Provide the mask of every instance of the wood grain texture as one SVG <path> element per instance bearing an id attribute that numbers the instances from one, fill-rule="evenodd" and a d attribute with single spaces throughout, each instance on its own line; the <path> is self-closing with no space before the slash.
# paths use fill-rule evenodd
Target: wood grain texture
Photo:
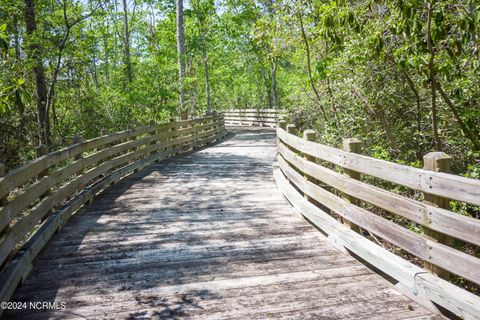
<path id="1" fill-rule="evenodd" d="M 280 116 L 284 114 L 285 110 L 267 109 L 235 109 L 233 110 L 224 110 L 222 114 L 224 115 L 225 123 L 229 125 L 262 126 L 275 127 L 277 123 Z"/>
<path id="2" fill-rule="evenodd" d="M 456 286 L 396 255 L 358 234 L 339 222 L 333 217 L 318 207 L 306 200 L 289 182 L 280 169 L 274 169 L 274 176 L 276 184 L 292 205 L 295 210 L 328 235 L 328 240 L 337 247 L 347 249 L 387 275 L 398 281 L 397 286 L 403 287 L 402 291 L 409 290 L 411 297 L 418 297 L 420 301 L 431 301 L 449 310 L 463 319 L 480 319 L 480 301 L 479 297 Z"/>
<path id="3" fill-rule="evenodd" d="M 357 154 L 348 152 L 314 142 L 304 140 L 279 128 L 277 132 L 279 139 L 287 145 L 303 153 L 332 163 L 341 167 L 369 175 L 404 186 L 409 188 L 445 198 L 465 202 L 474 205 L 480 205 L 480 180 L 467 178 L 461 176 L 439 172 L 429 171 Z"/>
<path id="4" fill-rule="evenodd" d="M 474 244 L 480 243 L 480 220 L 458 214 L 448 210 L 434 206 L 428 203 L 417 201 L 382 189 L 360 181 L 356 181 L 336 172 L 311 161 L 307 161 L 293 152 L 280 141 L 278 149 L 283 158 L 300 170 L 320 181 L 331 186 L 340 191 L 367 202 L 393 213 L 411 220 L 434 230 Z"/>
<path id="5" fill-rule="evenodd" d="M 183 136 L 184 129 L 176 131 L 183 134 L 172 141 L 164 142 L 159 142 L 141 149 L 129 150 L 129 152 L 120 155 L 95 167 L 62 186 L 55 192 L 42 199 L 27 215 L 13 224 L 0 243 L 0 263 L 2 263 L 17 250 L 16 244 L 29 233 L 36 224 L 56 205 L 61 203 L 79 189 L 98 177 L 106 174 L 111 170 L 132 162 L 137 161 L 153 151 L 158 151 L 167 148 L 167 151 L 172 149 L 173 144 L 184 142 L 186 150 L 190 148 L 205 144 L 204 140 L 221 133 L 222 129 L 216 128 L 200 133 L 196 137 L 202 139 L 193 141 L 193 132 L 189 135 Z M 1 209 L 2 217 L 9 217 Z M 185 149 L 181 147 L 177 151 L 182 151 Z M 5 208 L 10 209 L 7 204 Z M 33 191 L 32 196 L 36 195 Z M 27 196 L 31 193 L 25 193 Z M 32 202 L 35 198 L 30 199 Z M 140 139 L 134 142 L 141 141 Z M 213 123 L 211 126 L 215 127 Z"/>
<path id="6" fill-rule="evenodd" d="M 78 155 L 83 152 L 106 146 L 127 139 L 129 139 L 156 131 L 163 131 L 169 129 L 176 129 L 190 125 L 198 121 L 198 119 L 190 119 L 192 120 L 176 121 L 178 122 L 157 124 L 149 126 L 137 128 L 102 136 L 85 141 L 81 143 L 74 144 L 65 148 L 49 153 L 34 160 L 29 162 L 23 166 L 8 172 L 4 177 L 0 177 L 0 198 L 2 198 L 15 188 L 20 186 L 36 176 L 39 173 L 61 162 Z M 201 120 L 214 120 L 216 116 L 207 116 Z"/>
<path id="7" fill-rule="evenodd" d="M 272 176 L 272 163 L 277 149 L 274 130 L 244 127 L 232 129 L 235 135 L 219 144 L 148 167 L 123 179 L 73 216 L 61 231 L 54 235 L 45 249 L 39 254 L 29 277 L 21 288 L 17 289 L 11 301 L 49 301 L 66 302 L 67 310 L 9 311 L 4 314 L 6 319 L 174 319 L 182 318 L 213 319 L 235 318 L 242 319 L 320 319 L 366 319 L 375 318 L 404 319 L 417 317 L 425 319 L 435 318 L 430 312 L 394 290 L 391 284 L 349 256 L 339 252 L 316 230 L 298 216 L 276 188 Z"/>
<path id="8" fill-rule="evenodd" d="M 288 163 L 280 156 L 279 161 L 280 167 L 288 180 L 294 183 L 301 191 L 306 193 L 320 203 L 333 211 L 342 217 L 379 236 L 391 243 L 419 257 L 423 260 L 439 265 L 450 271 L 468 279 L 476 283 L 480 283 L 480 277 L 476 271 L 480 263 L 480 259 L 473 256 L 424 237 L 393 222 L 348 202 L 324 189 L 308 181 L 305 181 L 301 175 L 288 165 Z"/>

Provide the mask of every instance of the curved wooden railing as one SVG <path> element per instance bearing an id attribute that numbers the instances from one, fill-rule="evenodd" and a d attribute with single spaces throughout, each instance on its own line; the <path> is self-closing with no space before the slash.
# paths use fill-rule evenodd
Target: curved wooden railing
<path id="1" fill-rule="evenodd" d="M 456 200 L 480 207 L 480 180 L 466 178 L 438 171 L 448 171 L 450 158 L 445 153 L 431 153 L 425 156 L 423 169 L 392 163 L 358 154 L 360 141 L 353 139 L 344 139 L 344 151 L 313 142 L 315 135 L 314 130 L 307 130 L 303 138 L 297 137 L 294 126 L 281 121 L 277 130 L 278 142 L 278 169 L 275 170 L 274 177 L 278 186 L 296 210 L 325 233 L 334 245 L 342 250 L 346 249 L 396 280 L 401 291 L 435 311 L 433 302 L 466 319 L 478 319 L 480 315 L 480 297 L 473 294 L 447 281 L 450 272 L 476 284 L 480 284 L 480 258 L 448 245 L 452 238 L 477 246 L 480 244 L 480 220 L 449 211 L 449 200 Z M 424 201 L 417 200 L 371 185 L 371 176 L 424 194 Z M 385 242 L 423 260 L 423 269 L 383 248 Z M 395 218 L 413 222 L 424 230 L 423 234 L 409 229 L 377 212 L 391 214 Z M 378 241 L 381 246 L 365 238 L 363 233 Z"/>
<path id="2" fill-rule="evenodd" d="M 62 228 L 70 217 L 84 204 L 90 202 L 98 192 L 115 183 L 123 177 L 153 163 L 208 144 L 220 139 L 226 134 L 223 117 L 217 114 L 201 118 L 175 122 L 157 124 L 102 136 L 83 142 L 76 136 L 76 143 L 68 147 L 42 156 L 11 172 L 0 178 L 0 263 L 2 267 L 0 273 L 0 301 L 8 301 L 16 288 L 28 275 L 32 267 L 33 260 L 56 231 Z"/>
<path id="3" fill-rule="evenodd" d="M 264 126 L 275 127 L 280 117 L 284 114 L 285 110 L 273 109 L 233 109 L 229 110 L 223 110 L 226 125 L 239 125 L 260 126 Z"/>

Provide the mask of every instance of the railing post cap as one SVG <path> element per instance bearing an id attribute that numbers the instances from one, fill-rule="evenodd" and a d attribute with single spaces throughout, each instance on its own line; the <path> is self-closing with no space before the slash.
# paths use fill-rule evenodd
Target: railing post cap
<path id="1" fill-rule="evenodd" d="M 149 125 L 155 125 L 156 124 L 155 120 L 150 120 L 149 123 Z"/>
<path id="2" fill-rule="evenodd" d="M 449 172 L 451 167 L 452 157 L 447 154 L 443 152 L 430 152 L 423 157 L 424 165 L 424 169 L 427 170 L 441 172 Z"/>
<path id="3" fill-rule="evenodd" d="M 38 157 L 42 156 L 46 154 L 47 154 L 47 150 L 48 150 L 47 146 L 44 144 L 40 144 L 35 147 L 35 148 L 37 156 Z"/>
<path id="4" fill-rule="evenodd" d="M 344 145 L 347 144 L 360 144 L 362 141 L 357 138 L 343 138 L 342 140 Z"/>
<path id="5" fill-rule="evenodd" d="M 102 128 L 101 130 L 101 134 L 104 135 L 108 135 L 109 134 L 109 130 L 106 128 Z"/>
<path id="6" fill-rule="evenodd" d="M 82 136 L 79 134 L 75 134 L 72 138 L 72 144 L 74 144 L 81 143 L 82 141 Z"/>
<path id="7" fill-rule="evenodd" d="M 362 145 L 362 141 L 356 138 L 343 138 L 342 140 L 343 146 L 343 150 L 347 152 L 358 153 L 360 153 L 361 145 Z"/>
<path id="8" fill-rule="evenodd" d="M 318 133 L 315 130 L 311 129 L 308 129 L 304 131 L 304 138 L 308 139 L 309 137 L 313 137 Z"/>
<path id="9" fill-rule="evenodd" d="M 447 154 L 443 152 L 430 152 L 423 156 L 424 159 L 428 158 L 435 159 L 452 159 L 452 157 Z"/>
<path id="10" fill-rule="evenodd" d="M 293 124 L 288 124 L 286 127 L 286 131 L 291 134 L 294 134 L 295 136 L 296 132 L 296 126 Z"/>

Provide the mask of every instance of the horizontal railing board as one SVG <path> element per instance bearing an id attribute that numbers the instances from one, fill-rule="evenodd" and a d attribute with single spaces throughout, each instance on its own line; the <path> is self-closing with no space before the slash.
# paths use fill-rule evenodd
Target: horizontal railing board
<path id="1" fill-rule="evenodd" d="M 227 115 L 223 118 L 226 120 L 235 120 L 239 119 L 246 120 L 259 120 L 276 121 L 278 118 L 278 116 L 274 115 L 270 116 L 266 116 L 244 115 L 246 116 L 240 115 Z"/>
<path id="2" fill-rule="evenodd" d="M 318 186 L 311 182 L 307 181 L 297 172 L 291 168 L 286 160 L 279 156 L 278 161 L 283 172 L 298 188 L 323 205 L 327 207 L 344 218 L 354 223 L 362 228 L 371 232 L 391 243 L 425 260 L 461 276 L 480 285 L 480 275 L 477 271 L 477 268 L 480 264 L 480 259 L 474 257 L 432 240 L 427 239 L 416 233 L 404 228 L 399 225 L 355 205 Z"/>
<path id="3" fill-rule="evenodd" d="M 242 126 L 261 126 L 275 128 L 277 124 L 273 123 L 257 122 L 239 121 L 226 121 L 226 124 L 229 125 L 233 126 L 237 125 Z"/>
<path id="4" fill-rule="evenodd" d="M 426 298 L 444 307 L 464 319 L 480 319 L 480 298 L 442 279 L 390 252 L 351 230 L 346 226 L 342 224 L 313 204 L 309 202 L 290 185 L 287 180 L 279 169 L 274 169 L 274 178 L 279 188 L 295 209 L 313 224 L 328 234 L 328 238 L 337 246 L 343 246 L 367 262 L 403 284 L 415 294 Z"/>
<path id="5" fill-rule="evenodd" d="M 243 121 L 247 122 L 248 121 L 259 122 L 263 122 L 276 123 L 277 122 L 275 118 L 266 119 L 264 118 L 230 118 L 226 117 L 225 120 L 226 121 Z"/>
<path id="6" fill-rule="evenodd" d="M 129 149 L 138 147 L 151 142 L 162 139 L 169 138 L 175 135 L 176 137 L 196 132 L 200 130 L 211 128 L 213 124 L 206 124 L 187 129 L 183 129 L 176 131 L 163 132 L 158 134 L 144 137 L 140 139 L 132 140 L 109 147 L 72 163 L 42 178 L 24 190 L 20 194 L 16 195 L 15 199 L 9 202 L 2 208 L 0 208 L 0 231 L 19 213 L 26 208 L 36 199 L 47 191 L 48 189 L 91 165 L 99 162 L 109 157 L 116 155 Z"/>
<path id="7" fill-rule="evenodd" d="M 468 242 L 477 245 L 480 241 L 480 220 L 462 215 L 399 195 L 351 178 L 307 160 L 297 155 L 280 142 L 278 148 L 281 155 L 288 161 L 305 173 L 316 179 L 356 198 L 369 203 L 393 213 L 404 217 L 429 228 Z"/>
<path id="8" fill-rule="evenodd" d="M 286 144 L 305 154 L 327 161 L 345 168 L 366 174 L 408 187 L 412 189 L 435 195 L 476 205 L 480 205 L 480 180 L 470 179 L 455 175 L 419 169 L 357 154 L 347 152 L 303 139 L 294 135 L 288 133 L 284 130 L 278 127 L 277 132 L 278 137 Z"/>
<path id="9" fill-rule="evenodd" d="M 236 123 L 237 124 L 252 124 L 250 125 L 257 124 L 262 124 L 270 126 L 274 126 L 277 124 L 274 122 L 254 121 L 240 120 L 239 120 L 225 120 L 225 123 L 228 124 Z"/>
<path id="10" fill-rule="evenodd" d="M 286 111 L 282 109 L 226 109 L 220 111 L 221 113 L 238 112 L 247 112 L 266 113 L 282 113 Z"/>
<path id="11" fill-rule="evenodd" d="M 36 256 L 45 245 L 54 233 L 64 225 L 72 214 L 104 188 L 128 174 L 136 170 L 138 170 L 156 161 L 168 158 L 173 154 L 187 152 L 190 150 L 183 150 L 184 146 L 178 146 L 173 149 L 166 151 L 158 152 L 143 159 L 134 162 L 116 170 L 83 190 L 63 207 L 46 219 L 35 233 L 28 240 L 18 255 L 11 261 L 6 266 L 0 273 L 0 301 L 8 301 L 12 295 L 15 289 L 22 280 L 28 267 Z M 221 122 L 216 122 L 213 126 L 214 128 L 188 137 L 169 141 L 170 144 L 177 144 L 190 138 L 191 144 L 191 149 L 202 146 L 224 137 L 226 133 Z M 154 145 L 151 145 L 140 151 L 146 155 Z M 157 145 L 157 148 L 163 148 L 163 145 Z"/>
<path id="12" fill-rule="evenodd" d="M 279 116 L 279 114 L 264 114 L 244 113 L 245 114 L 237 113 L 229 113 L 224 115 L 224 119 L 239 118 L 243 119 L 245 118 L 264 119 L 277 119 Z"/>
<path id="13" fill-rule="evenodd" d="M 138 135 L 150 133 L 154 131 L 165 130 L 176 128 L 182 125 L 187 125 L 192 123 L 197 120 L 185 120 L 185 121 L 157 124 L 150 126 L 137 128 L 95 138 L 55 151 L 31 161 L 23 166 L 8 172 L 5 176 L 0 178 L 0 198 L 4 197 L 11 191 L 34 178 L 41 172 L 63 161 L 78 155 L 83 152 L 104 146 L 124 139 L 128 139 Z M 214 116 L 207 117 L 213 120 Z"/>
<path id="14" fill-rule="evenodd" d="M 61 203 L 82 186 L 108 171 L 144 156 L 154 151 L 180 144 L 190 142 L 193 144 L 195 139 L 214 135 L 223 130 L 222 126 L 220 121 L 215 121 L 209 124 L 197 126 L 193 128 L 165 133 L 166 136 L 175 135 L 176 138 L 167 142 L 152 144 L 148 144 L 151 139 L 155 136 L 150 136 L 143 139 L 129 141 L 123 144 L 122 150 L 133 150 L 102 163 L 77 177 L 40 201 L 28 214 L 12 225 L 10 229 L 5 232 L 0 240 L 0 264 L 4 262 L 10 255 L 17 242 L 21 240 L 53 207 Z M 147 144 L 144 148 L 131 148 L 136 144 L 143 145 Z M 191 134 L 184 137 L 185 132 Z M 177 151 L 182 151 L 181 148 Z"/>

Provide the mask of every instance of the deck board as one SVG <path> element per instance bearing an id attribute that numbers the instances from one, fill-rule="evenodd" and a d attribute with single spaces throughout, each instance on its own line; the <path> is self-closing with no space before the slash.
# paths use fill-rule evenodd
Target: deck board
<path id="1" fill-rule="evenodd" d="M 152 166 L 129 176 L 99 196 L 95 201 L 78 212 L 52 240 L 37 258 L 30 277 L 14 294 L 12 301 L 54 301 L 66 303 L 66 310 L 20 310 L 5 312 L 6 319 L 175 319 L 182 318 L 205 319 L 268 319 L 434 319 L 433 314 L 394 290 L 391 284 L 351 257 L 342 254 L 325 241 L 325 237 L 296 214 L 275 186 L 272 176 L 272 167 L 276 146 L 274 130 L 258 128 L 234 128 L 232 137 L 217 145 Z"/>

